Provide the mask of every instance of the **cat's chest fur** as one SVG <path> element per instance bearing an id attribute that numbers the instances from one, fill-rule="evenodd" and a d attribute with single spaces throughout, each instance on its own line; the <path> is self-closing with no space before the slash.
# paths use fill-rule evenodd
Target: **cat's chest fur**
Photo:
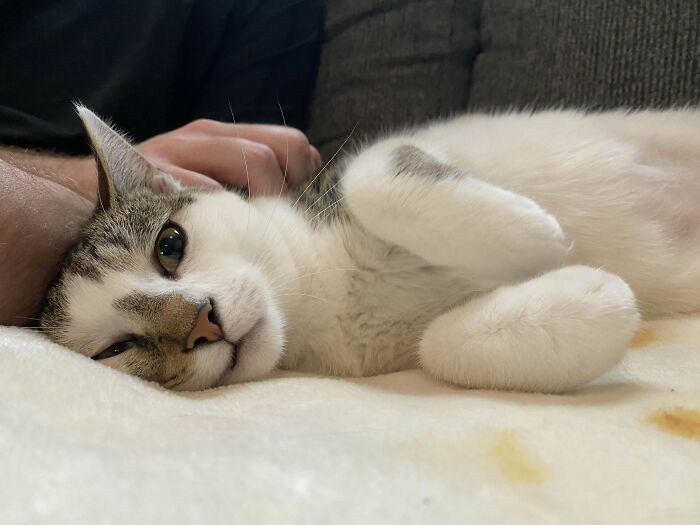
<path id="1" fill-rule="evenodd" d="M 308 234 L 308 244 L 304 244 L 306 252 L 298 258 L 300 265 L 298 287 L 285 307 L 287 317 L 286 350 L 281 366 L 288 369 L 349 376 L 369 375 L 409 368 L 417 365 L 417 345 L 426 326 L 429 322 L 465 297 L 465 284 L 449 271 L 429 265 L 414 255 L 371 237 L 350 219 L 345 218 Z"/>

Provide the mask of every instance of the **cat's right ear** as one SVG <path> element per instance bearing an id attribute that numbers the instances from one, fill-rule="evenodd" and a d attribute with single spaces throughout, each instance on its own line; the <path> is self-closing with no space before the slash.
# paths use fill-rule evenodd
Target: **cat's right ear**
<path id="1" fill-rule="evenodd" d="M 180 184 L 170 176 L 154 166 L 134 148 L 132 144 L 121 134 L 84 106 L 76 105 L 76 109 L 88 135 L 96 159 L 98 179 L 98 206 L 105 211 L 118 206 L 118 202 L 129 194 L 140 189 L 148 188 L 161 193 L 171 193 L 181 190 Z"/>

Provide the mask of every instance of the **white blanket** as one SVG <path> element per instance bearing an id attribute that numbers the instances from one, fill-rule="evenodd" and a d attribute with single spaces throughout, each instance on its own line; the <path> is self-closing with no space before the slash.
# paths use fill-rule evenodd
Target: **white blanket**
<path id="1" fill-rule="evenodd" d="M 700 318 L 647 323 L 621 366 L 596 383 L 573 395 L 553 396 L 462 390 L 439 384 L 416 370 L 355 381 L 284 374 L 266 381 L 189 394 L 174 393 L 117 372 L 49 343 L 33 332 L 0 328 L 0 524 L 133 524 L 334 523 L 595 524 L 700 524 Z"/>

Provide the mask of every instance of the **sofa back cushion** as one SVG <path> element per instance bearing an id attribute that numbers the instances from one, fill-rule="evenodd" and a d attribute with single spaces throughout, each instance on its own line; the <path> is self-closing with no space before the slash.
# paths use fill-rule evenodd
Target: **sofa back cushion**
<path id="1" fill-rule="evenodd" d="M 473 60 L 478 48 L 478 0 L 326 0 L 325 38 L 307 132 L 310 138 L 320 149 L 325 159 L 329 159 L 355 126 L 354 141 L 388 130 L 424 121 L 462 109 L 466 104 Z"/>
<path id="2" fill-rule="evenodd" d="M 474 110 L 513 107 L 539 108 L 556 106 L 600 108 L 635 107 L 664 107 L 700 102 L 700 3 L 695 0 L 483 0 L 480 20 L 481 51 L 475 61 L 468 107 Z"/>
<path id="3" fill-rule="evenodd" d="M 354 141 L 389 130 L 423 122 L 456 112 L 517 108 L 572 107 L 603 108 L 628 107 L 662 107 L 700 103 L 700 2 L 693 0 L 326 0 L 326 33 L 308 130 L 311 140 L 319 146 L 326 160 L 330 158 L 355 126 Z"/>

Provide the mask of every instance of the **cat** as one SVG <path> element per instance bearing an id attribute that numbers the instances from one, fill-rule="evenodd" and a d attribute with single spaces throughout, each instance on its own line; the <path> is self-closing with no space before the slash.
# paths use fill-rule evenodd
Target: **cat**
<path id="1" fill-rule="evenodd" d="M 122 135 L 84 107 L 79 108 L 98 166 L 99 197 L 96 210 L 48 295 L 40 325 L 53 340 L 106 365 L 177 390 L 195 390 L 263 378 L 276 368 L 342 376 L 364 376 L 420 367 L 435 378 L 464 387 L 555 393 L 576 390 L 619 363 L 642 319 L 697 311 L 700 299 L 700 110 L 683 110 L 591 113 L 567 111 L 460 116 L 389 136 L 363 148 L 330 176 L 321 176 L 295 193 L 249 200 L 234 192 L 182 188 L 175 180 L 150 164 Z"/>

